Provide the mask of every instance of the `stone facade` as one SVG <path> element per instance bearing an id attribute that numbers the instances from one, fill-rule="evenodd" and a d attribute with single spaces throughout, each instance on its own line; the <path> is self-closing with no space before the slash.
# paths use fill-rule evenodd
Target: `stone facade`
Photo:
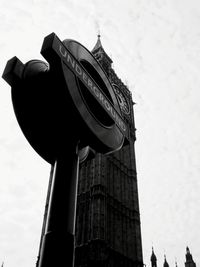
<path id="1" fill-rule="evenodd" d="M 123 114 L 125 120 L 130 129 L 130 143 L 126 145 L 119 151 L 109 155 L 96 154 L 95 158 L 88 160 L 80 166 L 77 206 L 76 233 L 76 246 L 75 267 L 86 266 L 119 267 L 117 266 L 130 267 L 143 266 L 140 220 L 138 197 L 137 177 L 136 168 L 134 144 L 135 140 L 135 130 L 132 95 L 128 89 L 118 77 L 115 72 L 111 67 L 112 61 L 103 49 L 99 36 L 97 43 L 92 52 L 104 69 L 111 82 L 116 85 L 126 99 L 129 111 Z"/>

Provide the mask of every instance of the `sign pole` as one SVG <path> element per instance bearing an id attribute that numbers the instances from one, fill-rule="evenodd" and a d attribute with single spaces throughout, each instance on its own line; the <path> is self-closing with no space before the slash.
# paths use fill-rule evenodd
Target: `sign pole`
<path id="1" fill-rule="evenodd" d="M 47 215 L 49 203 L 51 189 L 53 177 L 54 171 L 54 166 L 52 163 L 51 168 L 49 180 L 48 188 L 47 192 L 45 208 L 43 220 L 43 223 L 42 228 L 40 241 L 39 248 L 38 256 L 36 266 L 37 267 L 39 266 L 39 262 L 41 250 L 42 242 L 46 227 Z"/>
<path id="2" fill-rule="evenodd" d="M 75 220 L 77 191 L 78 173 L 78 165 L 79 161 L 76 149 L 76 145 L 73 146 L 68 148 L 67 155 L 68 156 L 60 155 L 55 162 L 54 169 L 53 179 L 51 188 L 49 206 L 48 208 L 47 219 L 44 236 L 43 236 L 41 249 L 39 263 L 39 267 L 52 267 L 59 266 L 74 267 L 74 258 L 75 236 Z"/>

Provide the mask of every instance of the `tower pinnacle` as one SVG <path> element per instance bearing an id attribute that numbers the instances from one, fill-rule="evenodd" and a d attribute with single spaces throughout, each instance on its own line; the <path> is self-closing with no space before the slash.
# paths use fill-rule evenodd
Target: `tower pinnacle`
<path id="1" fill-rule="evenodd" d="M 98 38 L 96 43 L 94 47 L 91 52 L 102 66 L 106 73 L 108 74 L 111 67 L 112 61 L 112 60 L 107 54 L 104 49 L 102 45 L 101 41 L 100 37 L 101 39 L 100 31 L 97 36 Z"/>
<path id="2" fill-rule="evenodd" d="M 166 259 L 166 255 L 164 255 L 164 262 L 163 267 L 169 267 L 169 265 Z"/>
<path id="3" fill-rule="evenodd" d="M 153 267 L 157 267 L 157 259 L 155 254 L 154 251 L 154 250 L 152 246 L 152 250 L 151 261 L 151 266 Z"/>
<path id="4" fill-rule="evenodd" d="M 193 260 L 192 254 L 191 254 L 188 245 L 186 248 L 186 255 L 185 253 L 186 258 L 185 267 L 196 267 L 196 264 Z"/>
<path id="5" fill-rule="evenodd" d="M 96 43 L 93 49 L 92 48 L 92 53 L 94 53 L 100 49 L 103 49 L 100 38 L 101 37 L 100 32 L 99 32 L 97 36 L 98 38 Z"/>

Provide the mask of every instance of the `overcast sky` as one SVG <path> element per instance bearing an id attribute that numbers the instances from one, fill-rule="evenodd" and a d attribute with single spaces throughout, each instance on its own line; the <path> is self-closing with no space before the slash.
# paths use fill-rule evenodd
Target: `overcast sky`
<path id="1" fill-rule="evenodd" d="M 2 73 L 6 63 L 11 57 L 16 56 L 24 63 L 31 59 L 43 59 L 40 53 L 41 45 L 45 36 L 52 32 L 56 33 L 61 40 L 68 38 L 75 39 L 91 50 L 96 42 L 99 29 L 102 43 L 105 50 L 113 60 L 113 66 L 116 72 L 129 87 L 132 92 L 135 105 L 135 116 L 137 132 L 136 151 L 144 261 L 149 266 L 152 244 L 158 259 L 158 266 L 162 266 L 165 252 L 170 266 L 175 266 L 175 258 L 180 266 L 184 266 L 186 245 L 188 245 L 198 266 L 200 266 L 200 110 L 200 2 L 196 0 L 89 0 L 17 0 L 13 1 L 5 0 L 0 0 L 0 73 Z M 0 205 L 0 263 L 5 260 L 5 267 L 20 267 L 34 266 L 37 258 L 50 167 L 31 147 L 23 135 L 17 123 L 12 106 L 9 86 L 4 80 L 0 79 Z"/>

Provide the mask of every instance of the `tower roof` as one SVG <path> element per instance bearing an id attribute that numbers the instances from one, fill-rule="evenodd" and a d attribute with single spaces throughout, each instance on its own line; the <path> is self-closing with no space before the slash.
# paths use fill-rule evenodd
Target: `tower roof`
<path id="1" fill-rule="evenodd" d="M 108 61 L 110 65 L 113 61 L 112 60 L 105 51 L 102 45 L 100 37 L 101 37 L 99 33 L 98 35 L 98 38 L 96 43 L 94 47 L 91 52 L 94 54 L 99 54 L 101 59 L 101 60 L 106 59 L 107 63 Z"/>
<path id="2" fill-rule="evenodd" d="M 192 254 L 191 255 L 188 245 L 186 248 L 186 261 L 193 261 Z"/>
<path id="3" fill-rule="evenodd" d="M 98 38 L 96 43 L 93 49 L 92 48 L 92 52 L 93 52 L 101 48 L 103 49 L 100 38 L 101 37 L 99 33 L 98 35 Z"/>
<path id="4" fill-rule="evenodd" d="M 154 262 L 152 261 L 157 261 L 156 255 L 155 255 L 153 247 L 152 248 L 151 261 Z"/>
<path id="5" fill-rule="evenodd" d="M 164 255 L 164 262 L 163 266 L 165 267 L 169 267 L 169 265 L 166 259 L 166 255 Z"/>

